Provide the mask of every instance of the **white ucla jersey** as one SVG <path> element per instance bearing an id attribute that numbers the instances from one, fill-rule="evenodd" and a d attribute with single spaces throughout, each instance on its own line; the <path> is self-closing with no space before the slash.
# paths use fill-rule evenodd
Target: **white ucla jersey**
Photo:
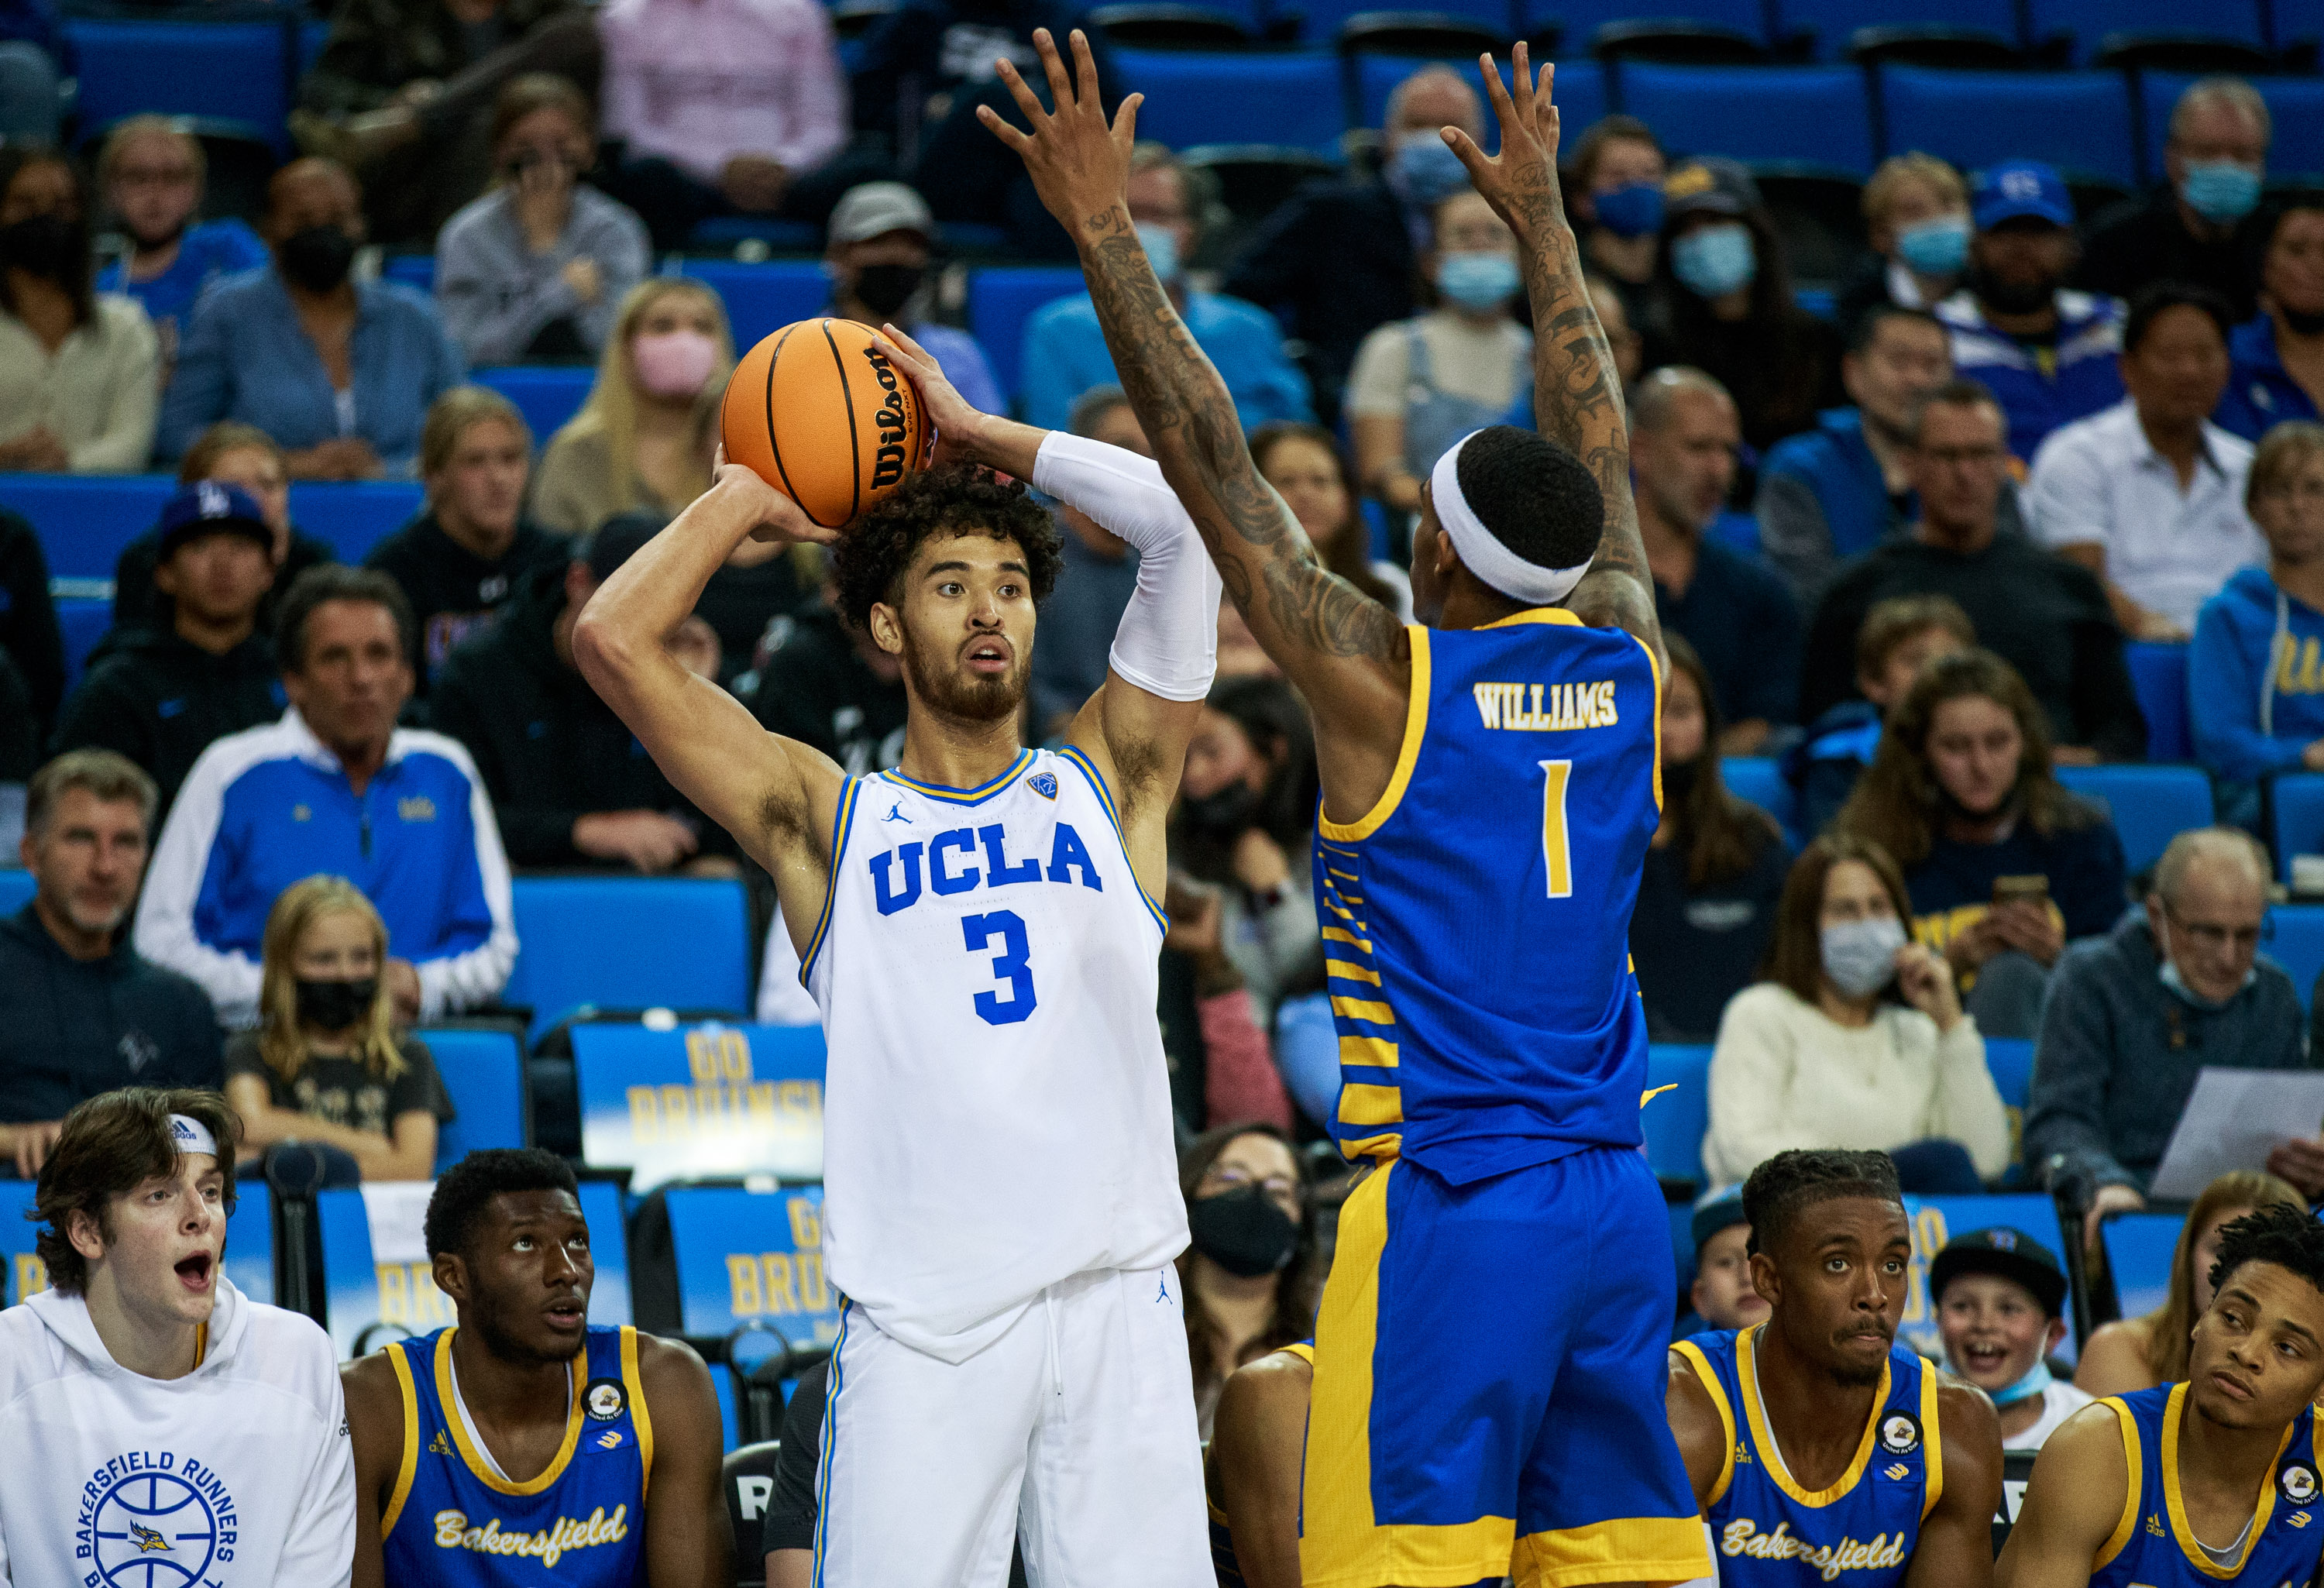
<path id="1" fill-rule="evenodd" d="M 1188 1243 L 1156 1001 L 1163 916 L 1139 888 L 1122 844 L 1111 795 L 1091 762 L 1074 749 L 1022 752 L 1004 773 L 975 789 L 945 789 L 886 771 L 846 782 L 835 824 L 830 890 L 801 974 L 822 1011 L 826 1037 L 825 1259 L 833 1281 L 884 1331 L 916 1348 L 957 1362 L 990 1343 L 1043 1288 L 1084 1270 L 1160 1267 Z"/>

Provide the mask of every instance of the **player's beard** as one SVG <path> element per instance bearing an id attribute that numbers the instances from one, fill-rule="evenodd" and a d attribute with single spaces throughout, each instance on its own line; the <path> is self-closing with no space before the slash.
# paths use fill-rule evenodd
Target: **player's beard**
<path id="1" fill-rule="evenodd" d="M 907 627 L 903 632 L 902 660 L 916 699 L 941 716 L 979 723 L 1000 720 L 1020 711 L 1030 668 L 1027 649 L 1010 642 L 1011 667 L 1007 674 L 994 679 L 968 672 L 954 659 L 948 664 L 925 654 Z"/>
<path id="2" fill-rule="evenodd" d="M 503 1321 L 499 1307 L 478 1296 L 470 1302 L 462 1326 L 473 1328 L 484 1342 L 490 1355 L 504 1362 L 539 1366 L 570 1361 L 571 1353 L 559 1351 L 544 1353 L 511 1333 Z"/>

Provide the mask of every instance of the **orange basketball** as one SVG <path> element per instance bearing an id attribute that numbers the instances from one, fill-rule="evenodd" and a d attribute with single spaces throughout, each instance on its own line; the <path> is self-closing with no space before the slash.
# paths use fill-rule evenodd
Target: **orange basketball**
<path id="1" fill-rule="evenodd" d="M 821 319 L 793 323 L 763 338 L 738 362 L 722 399 L 721 432 L 728 462 L 750 467 L 775 489 L 792 498 L 818 526 L 835 528 L 851 522 L 923 464 L 930 440 L 923 408 L 908 379 L 873 346 L 872 329 L 849 320 Z"/>

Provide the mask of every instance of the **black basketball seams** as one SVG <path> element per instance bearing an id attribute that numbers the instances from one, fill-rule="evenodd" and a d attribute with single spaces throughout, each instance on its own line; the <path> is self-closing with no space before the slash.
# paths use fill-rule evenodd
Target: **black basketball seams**
<path id="1" fill-rule="evenodd" d="M 831 353 L 842 388 L 842 406 L 847 415 L 850 433 L 850 454 L 853 483 L 850 511 L 842 519 L 842 523 L 851 522 L 860 512 L 862 504 L 862 462 L 858 429 L 844 360 L 831 332 L 831 321 L 826 319 L 817 322 Z"/>

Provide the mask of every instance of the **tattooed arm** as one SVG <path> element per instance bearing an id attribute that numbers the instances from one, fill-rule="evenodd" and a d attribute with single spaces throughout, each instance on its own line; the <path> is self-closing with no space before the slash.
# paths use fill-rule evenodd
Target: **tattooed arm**
<path id="1" fill-rule="evenodd" d="M 1526 47 L 1515 48 L 1515 99 L 1486 57 L 1483 80 L 1501 127 L 1501 153 L 1490 159 L 1457 128 L 1444 135 L 1468 168 L 1473 185 L 1509 226 L 1518 241 L 1522 269 L 1535 324 L 1535 410 L 1540 433 L 1576 454 L 1598 481 L 1605 506 L 1601 538 L 1591 568 L 1564 605 L 1592 625 L 1622 627 L 1646 642 L 1667 674 L 1654 595 L 1632 494 L 1627 419 L 1613 356 L 1586 285 L 1578 244 L 1563 211 L 1556 165 L 1561 121 L 1551 94 L 1554 68 L 1544 68 L 1538 90 L 1533 85 Z"/>
<path id="2" fill-rule="evenodd" d="M 1190 514 L 1254 636 L 1305 696 L 1319 726 L 1318 754 L 1328 808 L 1337 819 L 1352 821 L 1371 808 L 1388 785 L 1404 728 L 1410 669 L 1410 642 L 1394 614 L 1320 566 L 1293 515 L 1253 466 L 1231 395 L 1180 318 L 1148 263 L 1126 208 L 1126 186 L 1139 95 L 1129 96 L 1110 126 L 1104 115 L 1086 40 L 1073 34 L 1078 93 L 1048 32 L 1034 35 L 1056 110 L 1047 112 L 1004 59 L 1000 72 L 1034 130 L 1021 134 L 984 106 L 979 118 L 1024 160 L 1044 202 L 1073 235 L 1117 372 L 1168 483 Z"/>

